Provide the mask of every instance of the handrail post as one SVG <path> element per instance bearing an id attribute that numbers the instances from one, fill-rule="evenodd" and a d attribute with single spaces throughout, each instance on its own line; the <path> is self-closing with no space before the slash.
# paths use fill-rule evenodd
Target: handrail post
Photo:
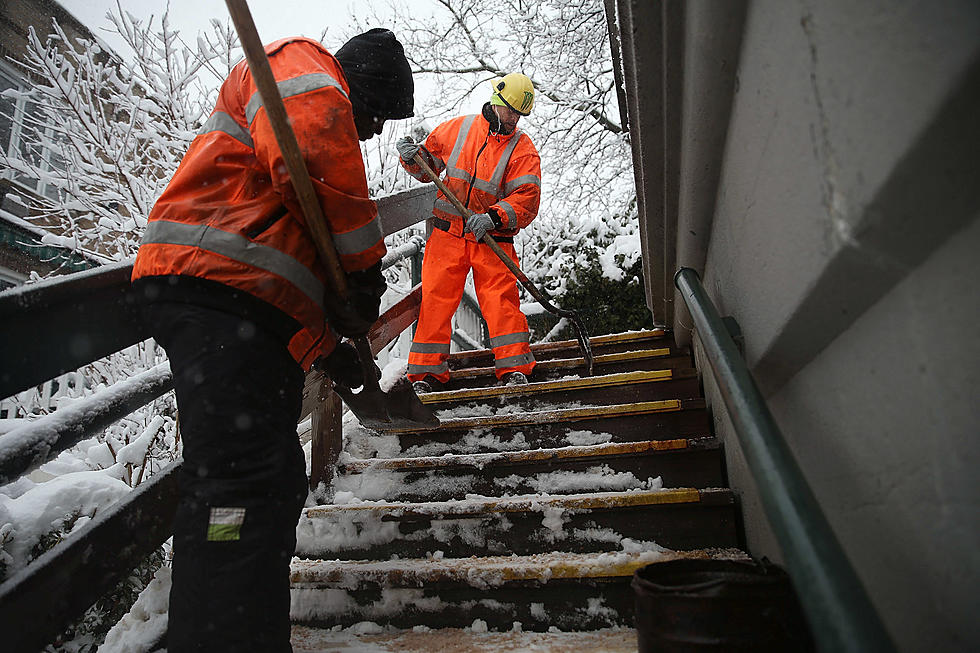
<path id="1" fill-rule="evenodd" d="M 342 446 L 342 403 L 340 397 L 333 391 L 331 379 L 322 373 L 316 383 L 316 399 L 311 415 L 311 431 L 312 429 L 310 488 L 314 491 L 322 482 L 328 487 L 332 482 Z"/>
<path id="2" fill-rule="evenodd" d="M 802 473 L 725 325 L 703 287 L 696 270 L 681 267 L 675 275 L 674 281 L 688 307 L 750 469 L 758 487 L 762 503 L 781 550 L 820 651 L 827 653 L 883 653 L 895 651 L 895 647 Z"/>

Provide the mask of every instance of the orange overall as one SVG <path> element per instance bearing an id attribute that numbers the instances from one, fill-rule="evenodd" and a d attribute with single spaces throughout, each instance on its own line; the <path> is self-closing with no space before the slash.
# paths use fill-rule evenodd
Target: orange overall
<path id="1" fill-rule="evenodd" d="M 529 347 L 529 327 L 521 310 L 516 278 L 487 246 L 477 242 L 471 233 L 463 233 L 466 221 L 440 191 L 433 210 L 433 232 L 426 244 L 422 272 L 422 302 L 413 344 L 409 356 L 407 379 L 415 381 L 430 375 L 443 383 L 449 380 L 448 359 L 452 329 L 451 320 L 460 302 L 467 273 L 472 269 L 477 298 L 488 326 L 497 377 L 513 371 L 530 374 L 536 364 Z M 425 143 L 433 170 L 445 174 L 446 185 L 471 212 L 496 214 L 502 227 L 489 233 L 516 263 L 513 236 L 536 217 L 540 199 L 540 157 L 530 138 L 519 129 L 508 135 L 491 133 L 489 123 L 481 114 L 456 117 L 440 125 L 430 134 Z M 402 160 L 402 164 L 410 174 L 424 181 L 425 175 L 417 165 Z"/>

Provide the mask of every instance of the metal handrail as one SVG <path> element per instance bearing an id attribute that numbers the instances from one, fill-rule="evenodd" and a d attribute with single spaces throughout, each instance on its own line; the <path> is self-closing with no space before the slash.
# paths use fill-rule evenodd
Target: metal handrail
<path id="1" fill-rule="evenodd" d="M 896 648 L 813 494 L 737 348 L 694 269 L 681 267 L 673 279 L 686 303 L 752 474 L 758 486 L 763 506 L 785 558 L 787 567 L 820 650 L 829 653 L 855 653 L 894 652 Z"/>

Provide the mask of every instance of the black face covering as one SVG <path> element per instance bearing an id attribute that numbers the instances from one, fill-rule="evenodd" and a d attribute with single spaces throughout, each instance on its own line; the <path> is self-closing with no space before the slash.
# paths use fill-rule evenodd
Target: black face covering
<path id="1" fill-rule="evenodd" d="M 375 28 L 351 39 L 336 52 L 335 56 L 341 65 L 350 88 L 350 98 L 355 114 L 388 119 L 403 119 L 414 115 L 414 85 L 410 65 L 405 57 L 403 48 L 391 31 L 383 28 Z"/>

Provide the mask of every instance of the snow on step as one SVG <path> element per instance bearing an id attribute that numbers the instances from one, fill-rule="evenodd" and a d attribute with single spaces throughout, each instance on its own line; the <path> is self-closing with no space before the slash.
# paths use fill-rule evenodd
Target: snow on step
<path id="1" fill-rule="evenodd" d="M 668 358 L 674 353 L 670 348 L 658 348 L 599 355 L 594 356 L 594 369 L 600 369 L 604 366 L 631 362 L 636 363 L 648 360 Z M 553 374 L 565 370 L 569 370 L 585 367 L 585 358 L 577 357 L 569 358 L 549 359 L 540 361 L 536 364 L 534 374 L 539 375 Z M 450 369 L 450 382 L 484 378 L 493 379 L 496 375 L 495 367 L 471 367 L 462 369 Z"/>
<path id="2" fill-rule="evenodd" d="M 665 400 L 601 406 L 588 406 L 524 412 L 483 416 L 454 418 L 438 413 L 441 424 L 430 431 L 450 431 L 500 427 L 515 427 L 607 418 L 631 415 L 645 415 L 654 413 L 678 411 L 682 410 L 682 400 Z M 415 426 L 404 428 L 384 428 L 385 433 L 414 433 L 423 431 Z"/>
<path id="3" fill-rule="evenodd" d="M 492 465 L 569 460 L 610 456 L 632 455 L 658 451 L 673 451 L 688 448 L 688 439 L 675 439 L 643 442 L 609 443 L 593 445 L 487 453 L 455 454 L 444 454 L 440 456 L 428 456 L 360 459 L 344 456 L 339 460 L 344 473 L 358 473 L 376 470 L 398 470 L 405 471 L 467 467 L 479 470 Z"/>
<path id="4" fill-rule="evenodd" d="M 502 498 L 474 497 L 463 500 L 422 503 L 362 502 L 345 495 L 341 499 L 354 502 L 308 508 L 301 519 L 297 531 L 297 556 L 354 559 L 423 556 L 437 550 L 453 551 L 454 556 L 511 553 L 525 554 L 552 551 L 559 546 L 564 550 L 587 551 L 606 551 L 616 549 L 624 538 L 624 530 L 650 540 L 654 538 L 676 548 L 694 548 L 718 542 L 701 538 L 692 540 L 689 526 L 692 514 L 705 514 L 697 520 L 711 530 L 714 524 L 733 521 L 719 516 L 718 506 L 732 506 L 731 491 L 679 488 L 658 491 L 617 492 L 564 495 L 533 495 Z M 675 509 L 664 513 L 660 506 L 677 506 L 683 504 L 688 508 L 679 522 Z M 731 536 L 724 541 L 728 544 L 735 544 L 734 527 Z"/>
<path id="5" fill-rule="evenodd" d="M 291 640 L 294 653 L 321 653 L 325 651 L 357 651 L 375 653 L 495 653 L 502 651 L 536 651 L 540 653 L 577 650 L 610 653 L 635 653 L 637 649 L 637 634 L 633 628 L 617 627 L 588 632 L 568 632 L 555 630 L 550 632 L 526 632 L 519 622 L 512 623 L 506 632 L 488 631 L 486 622 L 476 620 L 467 628 L 430 629 L 423 626 L 404 630 L 387 629 L 369 622 L 363 622 L 348 628 L 321 629 L 300 625 L 293 625 Z"/>
<path id="6" fill-rule="evenodd" d="M 555 552 L 525 556 L 499 556 L 448 558 L 438 555 L 425 559 L 398 559 L 386 561 L 344 561 L 294 558 L 291 563 L 290 580 L 293 590 L 324 588 L 357 589 L 369 584 L 379 584 L 388 587 L 420 587 L 434 583 L 459 583 L 482 589 L 488 589 L 516 581 L 533 581 L 544 583 L 559 579 L 589 579 L 630 578 L 637 569 L 651 563 L 682 559 L 745 559 L 745 553 L 735 549 L 716 549 L 681 552 L 667 550 L 655 544 L 624 540 L 625 551 L 594 553 Z"/>
<path id="7" fill-rule="evenodd" d="M 518 620 L 529 629 L 594 629 L 632 623 L 632 596 L 628 585 L 635 570 L 650 563 L 683 558 L 745 558 L 740 551 L 729 549 L 677 552 L 666 550 L 652 543 L 625 541 L 623 552 L 582 554 L 559 552 L 526 556 L 491 556 L 487 557 L 408 559 L 384 561 L 353 561 L 293 560 L 291 567 L 291 615 L 294 621 L 304 623 L 353 624 L 364 620 L 395 625 L 466 626 L 478 617 L 494 628 L 506 627 Z"/>
<path id="8" fill-rule="evenodd" d="M 421 401 L 426 404 L 432 404 L 451 401 L 455 402 L 475 400 L 484 401 L 575 390 L 601 388 L 632 383 L 651 383 L 671 380 L 674 376 L 673 370 L 658 370 L 618 373 L 589 377 L 574 377 L 545 381 L 533 381 L 525 385 L 497 386 L 481 388 L 450 390 L 420 394 Z"/>
<path id="9" fill-rule="evenodd" d="M 647 446 L 623 452 L 623 443 L 521 452 L 504 452 L 485 454 L 451 455 L 428 458 L 375 459 L 367 461 L 343 460 L 342 473 L 335 478 L 334 487 L 336 492 L 348 492 L 362 500 L 404 500 L 417 501 L 457 499 L 473 493 L 491 496 L 536 493 L 563 494 L 587 491 L 660 490 L 664 485 L 659 477 L 639 478 L 635 472 L 648 466 L 643 462 L 647 456 L 686 450 L 687 440 L 644 443 Z M 692 484 L 677 482 L 675 486 Z"/>

